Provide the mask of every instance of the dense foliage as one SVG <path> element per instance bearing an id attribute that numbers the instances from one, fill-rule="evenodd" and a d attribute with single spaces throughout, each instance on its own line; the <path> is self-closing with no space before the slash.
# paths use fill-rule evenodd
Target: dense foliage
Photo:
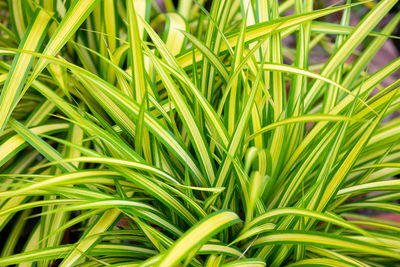
<path id="1" fill-rule="evenodd" d="M 393 74 L 400 66 L 400 57 L 373 74 L 368 68 L 370 62 L 386 41 L 398 37 L 392 36 L 400 20 L 400 14 L 387 17 L 397 0 L 344 3 L 330 7 L 318 6 L 310 0 L 220 0 L 206 1 L 94 0 L 2 0 L 0 4 L 0 89 L 0 266 L 16 264 L 20 266 L 257 266 L 393 266 L 400 263 L 400 224 L 372 216 L 371 210 L 399 213 L 400 181 L 393 177 L 400 172 L 400 118 L 383 120 L 400 106 L 399 80 L 393 79 Z M 357 26 L 349 26 L 354 9 L 363 14 Z M 384 17 L 389 22 L 383 27 L 376 26 Z M 392 76 L 389 86 L 381 82 Z"/>

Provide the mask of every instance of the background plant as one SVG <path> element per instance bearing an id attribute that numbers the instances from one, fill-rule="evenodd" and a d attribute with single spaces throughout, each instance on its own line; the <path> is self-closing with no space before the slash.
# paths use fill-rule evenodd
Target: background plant
<path id="1" fill-rule="evenodd" d="M 398 1 L 392 0 L 347 4 L 317 9 L 312 1 L 236 0 L 157 2 L 142 0 L 113 1 L 79 0 L 14 0 L 1 2 L 0 71 L 1 94 L 0 99 L 0 231 L 2 240 L 0 265 L 39 266 L 177 266 L 304 266 L 393 266 L 400 262 L 399 224 L 365 215 L 358 210 L 368 209 L 399 213 L 399 180 L 389 178 L 399 173 L 400 144 L 399 139 L 400 119 L 382 120 L 399 108 L 398 79 L 387 86 L 379 85 L 400 67 L 399 57 L 375 73 L 368 73 L 368 64 L 387 39 L 391 37 L 400 19 L 398 13 L 381 29 L 376 27 Z M 365 4 L 370 8 L 356 27 L 349 27 L 351 10 Z M 321 18 L 334 13 L 342 16 L 339 23 L 322 22 Z M 318 51 L 329 57 L 325 62 L 313 62 L 312 57 Z M 283 45 L 286 37 L 293 38 L 295 45 Z M 371 97 L 374 88 L 380 91 Z"/>

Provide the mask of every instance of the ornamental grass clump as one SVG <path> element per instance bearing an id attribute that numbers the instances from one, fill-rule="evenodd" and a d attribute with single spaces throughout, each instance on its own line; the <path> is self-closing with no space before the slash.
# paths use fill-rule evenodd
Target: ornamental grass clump
<path id="1" fill-rule="evenodd" d="M 369 70 L 370 62 L 386 42 L 398 38 L 393 34 L 400 21 L 400 14 L 388 15 L 398 1 L 388 0 L 348 3 L 322 7 L 309 0 L 216 0 L 212 1 L 88 0 L 1 0 L 0 5 L 0 89 L 0 266 L 267 266 L 395 266 L 400 263 L 400 223 L 374 216 L 383 212 L 399 214 L 400 182 L 395 176 L 400 173 L 400 117 L 384 120 L 400 107 L 399 78 L 393 73 L 400 68 L 400 58 L 391 58 L 391 62 L 374 73 Z M 362 18 L 356 26 L 349 26 L 355 10 Z M 386 25 L 378 25 L 385 18 Z"/>

